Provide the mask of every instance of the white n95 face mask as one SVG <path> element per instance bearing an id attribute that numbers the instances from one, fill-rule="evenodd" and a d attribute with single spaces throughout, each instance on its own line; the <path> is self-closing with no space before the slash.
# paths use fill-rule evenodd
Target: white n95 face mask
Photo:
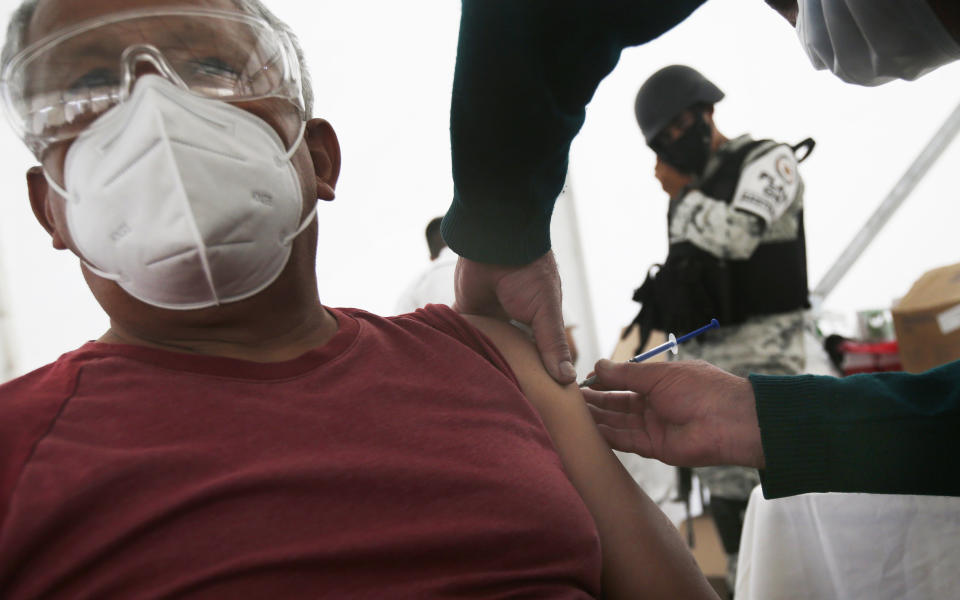
<path id="1" fill-rule="evenodd" d="M 315 210 L 301 224 L 302 196 L 299 178 L 290 160 L 304 133 L 303 127 L 289 152 L 271 125 L 248 112 L 221 101 L 198 97 L 161 77 L 149 74 L 138 80 L 128 100 L 110 109 L 76 139 L 67 153 L 64 172 L 65 190 L 48 180 L 66 200 L 66 222 L 82 259 L 94 273 L 116 281 L 130 295 L 150 305 L 170 309 L 197 309 L 249 298 L 270 285 L 280 275 L 290 256 L 292 240 L 312 221 Z"/>
<path id="2" fill-rule="evenodd" d="M 925 0 L 798 0 L 797 33 L 813 66 L 818 69 L 829 69 L 843 81 L 868 86 L 875 86 L 897 79 L 913 80 L 942 65 L 960 58 L 960 47 L 943 25 Z"/>

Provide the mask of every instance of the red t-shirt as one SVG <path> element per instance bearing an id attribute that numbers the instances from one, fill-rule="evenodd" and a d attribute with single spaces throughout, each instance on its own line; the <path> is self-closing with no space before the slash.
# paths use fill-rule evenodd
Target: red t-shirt
<path id="1" fill-rule="evenodd" d="M 163 598 L 586 598 L 600 596 L 600 548 L 594 522 L 566 476 L 541 419 L 522 394 L 505 360 L 481 333 L 444 306 L 431 306 L 416 313 L 387 319 L 354 309 L 332 310 L 340 329 L 326 345 L 288 362 L 268 364 L 91 342 L 54 363 L 0 387 L 0 598 Z"/>

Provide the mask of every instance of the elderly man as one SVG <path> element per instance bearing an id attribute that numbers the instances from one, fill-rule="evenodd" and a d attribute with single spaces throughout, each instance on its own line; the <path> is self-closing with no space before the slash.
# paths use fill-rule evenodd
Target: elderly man
<path id="1" fill-rule="evenodd" d="M 507 597 L 594 598 L 668 598 L 712 598 L 712 591 L 670 524 L 634 484 L 597 432 L 576 388 L 562 389 L 547 375 L 525 337 L 507 324 L 481 318 L 465 319 L 440 305 L 391 319 L 320 304 L 315 271 L 317 202 L 332 200 L 340 166 L 339 142 L 327 121 L 310 118 L 310 93 L 293 35 L 255 1 L 41 0 L 24 3 L 11 23 L 3 59 L 4 96 L 13 125 L 41 163 L 27 174 L 30 202 L 56 248 L 78 255 L 89 288 L 111 319 L 104 336 L 0 388 L 0 589 L 4 598 L 210 598 Z"/>

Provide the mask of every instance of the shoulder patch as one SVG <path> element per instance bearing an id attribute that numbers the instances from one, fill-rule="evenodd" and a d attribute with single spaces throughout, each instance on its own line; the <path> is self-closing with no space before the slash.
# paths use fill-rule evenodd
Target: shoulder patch
<path id="1" fill-rule="evenodd" d="M 799 182 L 796 159 L 788 146 L 778 145 L 745 166 L 742 172 L 731 204 L 733 208 L 755 215 L 763 220 L 768 225 L 783 215 L 796 198 Z"/>

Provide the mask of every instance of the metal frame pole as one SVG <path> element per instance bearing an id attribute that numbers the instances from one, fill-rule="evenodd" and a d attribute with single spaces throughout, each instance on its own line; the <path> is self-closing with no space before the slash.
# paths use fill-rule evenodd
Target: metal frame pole
<path id="1" fill-rule="evenodd" d="M 835 288 L 911 193 L 950 144 L 960 131 L 960 103 L 951 114 L 893 188 L 841 254 L 811 293 L 811 304 L 816 308 L 822 305 L 823 301 Z"/>

